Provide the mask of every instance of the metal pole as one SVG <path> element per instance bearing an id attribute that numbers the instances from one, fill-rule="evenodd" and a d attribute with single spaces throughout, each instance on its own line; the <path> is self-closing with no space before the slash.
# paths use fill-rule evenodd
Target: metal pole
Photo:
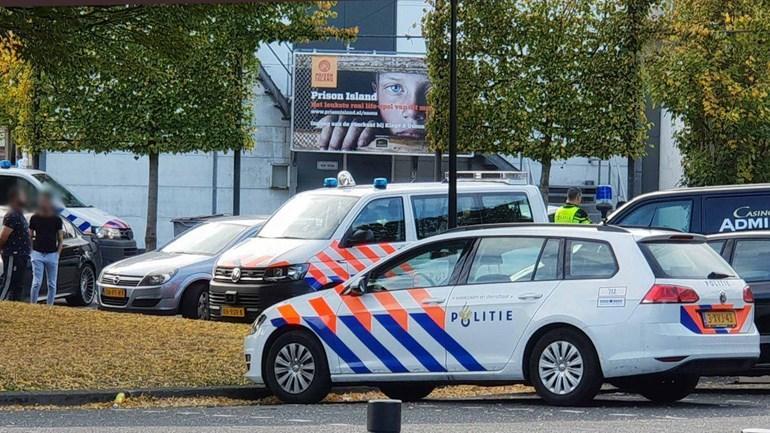
<path id="1" fill-rule="evenodd" d="M 449 131 L 449 144 L 448 148 L 449 166 L 448 215 L 448 228 L 455 228 L 457 225 L 457 85 L 457 16 L 458 0 L 450 0 L 450 72 Z"/>
<path id="2" fill-rule="evenodd" d="M 442 154 L 441 150 L 436 150 L 434 156 L 434 181 L 439 182 L 443 181 L 442 166 Z"/>
<path id="3" fill-rule="evenodd" d="M 218 167 L 217 162 L 218 156 L 216 151 L 213 151 L 212 154 L 213 159 L 212 168 L 212 197 L 211 214 L 214 215 L 217 213 L 217 197 L 218 193 L 217 189 L 218 185 Z"/>
<path id="4" fill-rule="evenodd" d="M 240 215 L 241 175 L 241 155 L 242 151 L 240 147 L 234 151 L 233 171 L 234 169 L 233 178 L 233 215 Z"/>

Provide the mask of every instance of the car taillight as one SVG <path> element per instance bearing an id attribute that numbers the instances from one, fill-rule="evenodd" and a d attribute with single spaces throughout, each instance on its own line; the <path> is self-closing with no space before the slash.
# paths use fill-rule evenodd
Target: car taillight
<path id="1" fill-rule="evenodd" d="M 643 304 L 679 303 L 694 303 L 699 301 L 699 297 L 696 291 L 691 288 L 681 286 L 656 284 L 649 290 L 641 302 Z"/>
<path id="2" fill-rule="evenodd" d="M 743 288 L 743 299 L 745 303 L 754 303 L 754 298 L 753 293 L 749 285 Z"/>

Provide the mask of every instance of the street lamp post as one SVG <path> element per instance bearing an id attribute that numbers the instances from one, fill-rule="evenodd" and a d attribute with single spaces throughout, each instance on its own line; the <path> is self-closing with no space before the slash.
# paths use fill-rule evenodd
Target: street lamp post
<path id="1" fill-rule="evenodd" d="M 457 225 L 457 85 L 457 16 L 458 0 L 450 0 L 450 68 L 449 122 L 448 169 L 449 173 L 448 180 L 448 228 L 455 228 Z"/>

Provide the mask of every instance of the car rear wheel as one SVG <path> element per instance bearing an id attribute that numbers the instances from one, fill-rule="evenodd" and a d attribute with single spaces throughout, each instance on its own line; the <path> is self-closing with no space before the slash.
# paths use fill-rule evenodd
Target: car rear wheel
<path id="1" fill-rule="evenodd" d="M 181 301 L 180 312 L 183 317 L 191 319 L 208 320 L 209 318 L 209 307 L 208 286 L 205 284 L 194 284 L 186 289 Z"/>
<path id="2" fill-rule="evenodd" d="M 74 306 L 85 306 L 90 305 L 93 303 L 96 293 L 96 283 L 95 285 L 96 278 L 94 270 L 90 265 L 86 265 L 81 268 L 79 277 L 77 290 L 73 294 L 66 298 L 67 303 Z"/>
<path id="3" fill-rule="evenodd" d="M 598 392 L 602 384 L 602 374 L 597 355 L 589 339 L 577 331 L 567 328 L 560 328 L 548 332 L 535 343 L 529 359 L 529 378 L 538 393 L 547 403 L 562 406 L 568 406 L 584 404 L 593 399 Z"/>
<path id="4" fill-rule="evenodd" d="M 286 403 L 310 404 L 319 402 L 324 399 L 330 390 L 331 384 L 327 361 L 323 350 L 318 341 L 306 332 L 297 330 L 288 332 L 280 336 L 269 348 L 265 366 L 265 381 L 268 387 L 278 399 Z"/>
<path id="5" fill-rule="evenodd" d="M 428 384 L 418 384 L 391 384 L 381 385 L 379 388 L 381 392 L 391 399 L 400 400 L 403 402 L 412 402 L 421 400 L 428 396 L 435 388 L 435 386 Z"/>
<path id="6" fill-rule="evenodd" d="M 697 386 L 699 380 L 699 376 L 685 375 L 677 375 L 668 377 L 654 378 L 646 378 L 635 385 L 632 389 L 640 394 L 647 399 L 657 403 L 672 403 L 680 400 L 692 393 Z"/>

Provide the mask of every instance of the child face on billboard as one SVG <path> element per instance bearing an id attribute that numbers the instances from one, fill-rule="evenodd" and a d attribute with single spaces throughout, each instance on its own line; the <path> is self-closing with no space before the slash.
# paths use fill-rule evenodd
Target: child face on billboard
<path id="1" fill-rule="evenodd" d="M 374 84 L 374 89 L 377 93 L 380 115 L 383 122 L 390 125 L 389 129 L 392 135 L 409 138 L 423 138 L 425 134 L 423 127 L 425 123 L 425 108 L 427 104 L 427 95 L 430 85 L 427 75 L 412 73 L 402 73 L 389 72 L 378 74 L 377 80 Z"/>

